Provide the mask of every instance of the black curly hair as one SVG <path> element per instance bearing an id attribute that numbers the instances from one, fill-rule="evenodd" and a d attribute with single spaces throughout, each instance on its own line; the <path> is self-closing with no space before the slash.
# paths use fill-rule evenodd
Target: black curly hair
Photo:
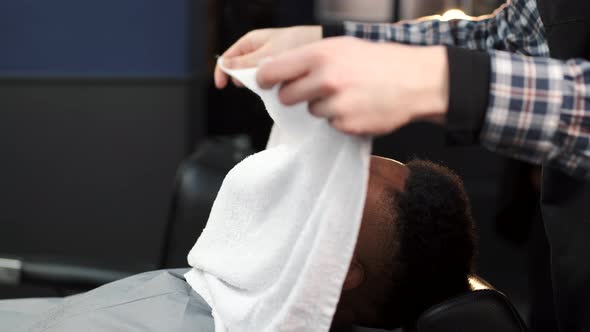
<path id="1" fill-rule="evenodd" d="M 391 279 L 390 300 L 387 307 L 390 322 L 392 326 L 413 327 L 419 315 L 432 306 L 448 298 L 469 290 L 468 275 L 472 272 L 476 248 L 476 233 L 469 201 L 461 180 L 454 172 L 443 166 L 428 161 L 414 160 L 406 164 L 410 171 L 403 191 L 387 189 L 385 195 L 394 223 L 391 264 L 389 268 Z"/>

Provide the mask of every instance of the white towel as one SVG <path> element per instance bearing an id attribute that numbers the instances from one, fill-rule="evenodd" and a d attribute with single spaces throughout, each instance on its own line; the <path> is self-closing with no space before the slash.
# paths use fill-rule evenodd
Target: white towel
<path id="1" fill-rule="evenodd" d="M 193 269 L 185 276 L 188 282 L 212 307 L 216 332 L 312 331 L 320 332 L 329 330 L 356 243 L 361 221 L 367 189 L 371 139 L 345 135 L 331 128 L 326 120 L 316 118 L 310 115 L 304 103 L 289 107 L 282 105 L 278 98 L 278 87 L 264 91 L 256 83 L 256 68 L 239 70 L 224 70 L 260 96 L 275 124 L 266 150 L 249 157 L 233 168 L 226 177 L 215 201 L 206 227 L 187 257 Z"/>

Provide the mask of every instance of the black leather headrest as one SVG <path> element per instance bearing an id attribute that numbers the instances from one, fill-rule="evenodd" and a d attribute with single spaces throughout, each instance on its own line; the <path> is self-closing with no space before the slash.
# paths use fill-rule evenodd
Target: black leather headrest
<path id="1" fill-rule="evenodd" d="M 165 238 L 164 253 L 160 268 L 173 268 L 186 265 L 186 255 L 192 247 L 205 226 L 213 203 L 225 176 L 236 164 L 254 152 L 248 138 L 244 136 L 237 136 L 233 137 L 213 138 L 200 143 L 194 153 L 181 164 L 178 171 Z"/>
<path id="2" fill-rule="evenodd" d="M 527 329 L 522 319 L 514 307 L 509 301 L 504 294 L 492 289 L 487 289 L 470 292 L 450 299 L 431 308 L 422 314 L 418 319 L 416 328 L 417 332 L 507 332 L 525 332 Z"/>

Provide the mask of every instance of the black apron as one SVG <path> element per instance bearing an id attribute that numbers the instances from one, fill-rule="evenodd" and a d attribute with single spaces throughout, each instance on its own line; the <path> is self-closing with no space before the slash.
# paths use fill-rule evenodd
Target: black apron
<path id="1" fill-rule="evenodd" d="M 551 251 L 551 266 L 554 296 L 558 322 L 562 332 L 579 331 L 590 331 L 590 181 L 570 177 L 559 171 L 548 167 L 544 167 L 541 203 L 543 220 Z M 551 57 L 561 59 L 584 58 L 590 61 L 590 0 L 537 0 L 542 19 L 545 26 Z"/>

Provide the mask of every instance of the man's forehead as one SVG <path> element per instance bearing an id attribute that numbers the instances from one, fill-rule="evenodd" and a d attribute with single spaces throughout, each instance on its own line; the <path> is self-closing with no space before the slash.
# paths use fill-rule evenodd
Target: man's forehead
<path id="1" fill-rule="evenodd" d="M 395 160 L 377 156 L 371 156 L 370 171 L 372 181 L 376 181 L 381 184 L 388 187 L 390 186 L 400 191 L 403 191 L 406 179 L 409 174 L 409 168 L 402 163 Z"/>

